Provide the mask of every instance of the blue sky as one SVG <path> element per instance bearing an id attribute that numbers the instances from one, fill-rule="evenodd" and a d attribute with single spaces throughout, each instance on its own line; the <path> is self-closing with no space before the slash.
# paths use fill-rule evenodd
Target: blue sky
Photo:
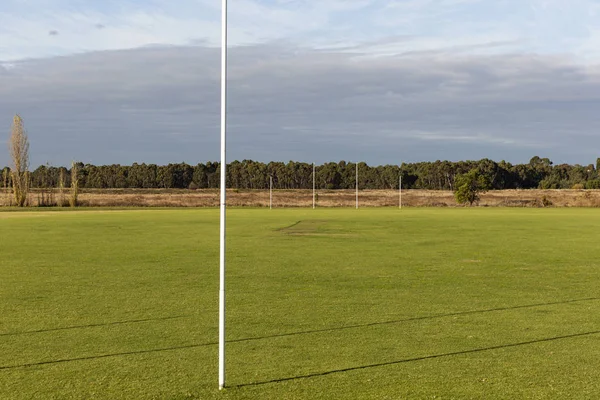
<path id="1" fill-rule="evenodd" d="M 599 122 L 597 117 L 600 51 L 600 0 L 589 0 L 268 0 L 230 0 L 231 87 L 231 145 L 233 158 L 320 160 L 362 159 L 374 164 L 405 160 L 492 158 L 520 162 L 534 155 L 548 155 L 559 161 L 590 163 L 600 156 Z M 0 4 L 0 117 L 9 124 L 14 111 L 24 115 L 32 140 L 32 163 L 65 163 L 74 158 L 100 163 L 204 161 L 218 159 L 218 48 L 220 37 L 220 0 L 3 0 Z M 6 155 L 0 152 L 0 164 L 8 163 Z"/>

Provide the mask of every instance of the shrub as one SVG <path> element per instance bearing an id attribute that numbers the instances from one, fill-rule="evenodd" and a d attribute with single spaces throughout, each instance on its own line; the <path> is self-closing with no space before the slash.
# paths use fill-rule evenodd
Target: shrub
<path id="1" fill-rule="evenodd" d="M 600 180 L 589 180 L 591 181 L 587 181 L 585 186 L 587 190 L 588 189 L 600 189 Z"/>
<path id="2" fill-rule="evenodd" d="M 545 207 L 549 207 L 553 205 L 553 202 L 545 196 L 543 196 L 541 200 L 542 206 Z"/>

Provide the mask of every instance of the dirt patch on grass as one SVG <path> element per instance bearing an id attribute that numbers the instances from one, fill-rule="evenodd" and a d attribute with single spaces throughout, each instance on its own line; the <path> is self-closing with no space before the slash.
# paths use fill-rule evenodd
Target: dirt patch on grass
<path id="1" fill-rule="evenodd" d="M 304 235 L 313 234 L 318 232 L 319 228 L 323 227 L 327 222 L 326 220 L 303 220 L 295 223 L 285 228 L 279 229 L 279 232 L 289 235 Z"/>
<path id="2" fill-rule="evenodd" d="M 316 219 L 314 220 L 301 220 L 287 227 L 278 230 L 280 233 L 291 236 L 303 236 L 336 237 L 349 237 L 353 236 L 351 233 L 345 232 L 328 225 L 329 220 L 320 220 Z"/>

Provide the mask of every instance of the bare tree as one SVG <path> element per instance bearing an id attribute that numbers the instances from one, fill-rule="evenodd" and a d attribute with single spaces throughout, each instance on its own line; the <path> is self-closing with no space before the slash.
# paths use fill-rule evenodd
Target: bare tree
<path id="1" fill-rule="evenodd" d="M 79 182 L 78 171 L 78 167 L 77 165 L 73 160 L 71 168 L 71 191 L 69 201 L 71 207 L 77 207 L 78 203 Z"/>
<path id="2" fill-rule="evenodd" d="M 4 191 L 4 202 L 2 203 L 7 203 L 3 205 L 9 205 L 11 204 L 9 190 L 9 175 L 10 171 L 8 167 L 5 167 L 3 170 L 2 176 Z"/>
<path id="3" fill-rule="evenodd" d="M 29 142 L 22 119 L 19 115 L 15 115 L 11 129 L 11 134 L 9 142 L 10 153 L 13 163 L 12 174 L 13 192 L 17 207 L 24 207 L 28 199 L 29 185 Z"/>
<path id="4" fill-rule="evenodd" d="M 48 162 L 45 167 L 40 167 L 37 171 L 39 172 L 38 183 L 39 187 L 38 194 L 38 207 L 49 207 L 55 204 L 54 197 L 54 188 L 51 182 L 52 180 L 50 173 L 50 165 Z"/>
<path id="5" fill-rule="evenodd" d="M 60 170 L 58 186 L 59 186 L 59 199 L 57 203 L 58 207 L 63 207 L 63 206 L 65 202 L 64 196 L 65 178 L 65 169 L 61 166 Z"/>

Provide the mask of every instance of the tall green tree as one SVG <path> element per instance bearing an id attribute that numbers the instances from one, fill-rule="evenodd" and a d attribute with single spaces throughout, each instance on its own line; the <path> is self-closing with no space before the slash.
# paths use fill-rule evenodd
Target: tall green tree
<path id="1" fill-rule="evenodd" d="M 490 178 L 483 174 L 477 169 L 473 169 L 466 174 L 458 175 L 455 180 L 455 198 L 459 204 L 463 204 L 467 203 L 471 206 L 476 202 L 480 200 L 480 194 L 484 193 L 491 188 Z"/>

